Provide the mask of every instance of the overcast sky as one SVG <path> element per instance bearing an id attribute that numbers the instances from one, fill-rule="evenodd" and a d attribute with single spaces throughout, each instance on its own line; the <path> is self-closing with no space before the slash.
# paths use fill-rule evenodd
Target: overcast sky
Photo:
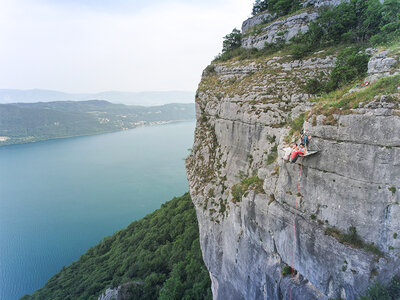
<path id="1" fill-rule="evenodd" d="M 250 15 L 253 0 L 156 0 L 152 1 L 140 0 L 0 0 L 0 88 L 30 89 L 37 88 L 79 93 L 84 92 L 96 92 L 109 90 L 136 91 L 196 90 L 202 71 L 222 48 L 222 38 L 235 27 L 240 28 L 242 22 Z"/>

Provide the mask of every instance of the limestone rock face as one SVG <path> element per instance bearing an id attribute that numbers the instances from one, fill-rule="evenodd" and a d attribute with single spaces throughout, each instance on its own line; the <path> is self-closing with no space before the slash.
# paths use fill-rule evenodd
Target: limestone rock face
<path id="1" fill-rule="evenodd" d="M 311 21 L 314 21 L 318 16 L 318 8 L 322 6 L 334 6 L 338 5 L 342 2 L 349 2 L 349 0 L 307 0 L 305 1 L 301 1 L 301 6 L 307 8 L 306 11 L 302 10 L 298 13 L 294 15 L 280 20 L 280 19 L 273 21 L 276 19 L 275 15 L 267 11 L 261 13 L 244 21 L 242 25 L 242 30 L 243 34 L 242 41 L 242 47 L 248 49 L 254 48 L 263 49 L 266 43 L 271 44 L 279 42 L 288 42 L 294 37 L 300 33 L 304 33 L 308 31 L 308 27 Z M 261 24 L 265 24 L 265 26 L 261 26 Z M 256 29 L 253 27 L 258 25 Z"/>
<path id="2" fill-rule="evenodd" d="M 308 27 L 309 23 L 317 18 L 318 14 L 317 12 L 305 12 L 290 17 L 283 20 L 278 20 L 271 23 L 267 25 L 261 29 L 261 33 L 257 35 L 245 35 L 242 39 L 242 46 L 248 49 L 252 48 L 256 48 L 260 49 L 264 47 L 265 43 L 276 43 L 277 41 L 281 41 L 288 42 L 291 38 L 295 36 L 300 32 L 304 33 L 308 31 Z"/>
<path id="3" fill-rule="evenodd" d="M 126 300 L 131 299 L 131 295 L 130 297 L 127 292 L 129 287 L 133 285 L 142 285 L 143 283 L 144 282 L 135 281 L 133 282 L 128 282 L 114 288 L 107 288 L 106 291 L 101 294 L 98 298 L 98 300 Z"/>
<path id="4" fill-rule="evenodd" d="M 320 7 L 325 5 L 328 6 L 336 6 L 340 4 L 342 2 L 349 2 L 349 0 L 307 0 L 309 1 L 305 1 L 304 6 L 307 6 L 312 5 L 316 7 Z"/>
<path id="5" fill-rule="evenodd" d="M 369 77 L 366 79 L 369 81 L 373 81 L 385 76 L 396 75 L 400 74 L 397 69 L 393 67 L 400 62 L 397 57 L 392 57 L 392 54 L 388 51 L 383 51 L 377 53 L 373 55 L 368 64 L 368 73 Z"/>
<path id="6" fill-rule="evenodd" d="M 242 47 L 248 49 L 253 48 L 262 49 L 266 43 L 289 42 L 291 38 L 295 37 L 299 32 L 304 33 L 308 31 L 308 27 L 310 22 L 315 20 L 318 16 L 318 8 L 322 6 L 334 6 L 338 5 L 342 2 L 348 2 L 348 0 L 308 0 L 300 2 L 304 8 L 308 8 L 306 11 L 302 11 L 292 16 L 280 20 L 280 19 L 273 21 L 276 16 L 267 11 L 261 13 L 244 21 L 242 25 L 242 30 L 243 34 L 242 41 Z M 259 25 L 257 29 L 253 27 Z M 265 26 L 261 26 L 261 24 L 265 24 Z"/>
<path id="7" fill-rule="evenodd" d="M 242 25 L 242 32 L 245 32 L 249 30 L 250 28 L 255 26 L 256 25 L 267 22 L 273 18 L 274 17 L 273 14 L 272 14 L 267 11 L 266 11 L 259 14 L 244 21 Z"/>
<path id="8" fill-rule="evenodd" d="M 292 292 L 292 299 L 326 299 L 333 298 L 356 299 L 376 280 L 387 283 L 392 276 L 400 272 L 400 208 L 400 93 L 380 96 L 368 104 L 344 114 L 333 114 L 334 121 L 327 122 L 327 115 L 309 115 L 304 124 L 306 130 L 313 136 L 311 148 L 319 150 L 319 154 L 298 160 L 295 164 L 284 162 L 282 158 L 284 139 L 290 131 L 286 120 L 295 118 L 312 108 L 311 95 L 304 93 L 304 85 L 309 78 L 329 73 L 335 64 L 336 56 L 322 51 L 306 61 L 294 61 L 288 56 L 213 64 L 205 70 L 196 97 L 197 122 L 193 150 L 186 162 L 190 191 L 197 213 L 203 257 L 211 276 L 214 299 L 289 299 Z M 384 60 L 389 57 L 399 61 L 398 51 L 373 56 L 370 63 L 369 75 L 394 74 L 399 71 L 399 64 Z M 365 244 L 372 244 L 379 249 L 381 255 L 340 242 L 334 235 L 327 234 L 332 228 L 345 233 L 350 227 L 354 227 Z M 264 183 L 257 187 L 249 185 L 239 199 L 233 195 L 243 178 L 255 178 L 256 175 Z M 293 266 L 297 272 L 291 285 L 291 278 L 282 274 L 286 264 L 291 265 L 294 252 Z M 296 229 L 294 232 L 296 199 L 297 205 Z"/>
<path id="9" fill-rule="evenodd" d="M 258 14 L 250 18 L 249 18 L 242 23 L 242 32 L 246 33 L 250 29 L 256 25 L 260 24 L 265 23 L 265 24 L 273 20 L 276 16 L 268 11 L 264 11 L 264 12 Z M 336 6 L 340 4 L 342 2 L 347 2 L 350 0 L 302 0 L 301 2 L 301 6 L 305 8 L 306 7 L 311 7 L 318 8 L 325 5 L 330 6 Z"/>
<path id="10" fill-rule="evenodd" d="M 110 289 L 112 288 L 107 288 L 105 292 L 103 294 L 99 296 L 98 300 L 113 300 L 120 299 L 119 295 L 120 293 L 119 288 Z"/>

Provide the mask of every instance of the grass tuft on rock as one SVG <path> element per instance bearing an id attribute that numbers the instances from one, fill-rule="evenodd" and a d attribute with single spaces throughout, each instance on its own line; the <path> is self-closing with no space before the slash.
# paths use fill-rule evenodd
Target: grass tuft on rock
<path id="1" fill-rule="evenodd" d="M 345 244 L 353 248 L 362 249 L 375 255 L 383 257 L 382 251 L 373 243 L 365 243 L 358 234 L 356 228 L 353 226 L 349 226 L 348 232 L 344 233 L 335 227 L 329 227 L 325 229 L 325 234 L 333 237 L 341 243 Z"/>
<path id="2" fill-rule="evenodd" d="M 257 192 L 258 193 L 264 193 L 263 187 L 264 181 L 257 176 L 254 176 L 243 179 L 240 183 L 235 184 L 232 188 L 232 192 L 233 200 L 234 203 L 239 202 L 241 201 L 242 197 L 247 190 L 253 190 Z"/>

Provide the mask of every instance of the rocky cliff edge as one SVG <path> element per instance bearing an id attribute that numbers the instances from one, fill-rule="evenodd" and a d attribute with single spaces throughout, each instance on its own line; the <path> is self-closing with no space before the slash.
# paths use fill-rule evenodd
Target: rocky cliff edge
<path id="1" fill-rule="evenodd" d="M 368 87 L 358 86 L 337 96 L 352 103 L 350 110 L 334 105 L 328 110 L 330 98 L 323 105 L 303 90 L 308 79 L 330 73 L 336 61 L 336 53 L 321 51 L 304 60 L 294 60 L 288 55 L 278 55 L 254 59 L 212 63 L 203 73 L 196 97 L 197 122 L 193 150 L 186 162 L 191 196 L 196 207 L 203 257 L 211 276 L 214 299 L 289 299 L 292 292 L 292 299 L 327 299 L 331 298 L 356 299 L 376 280 L 385 283 L 400 272 L 400 177 L 400 90 L 399 47 L 390 50 L 372 49 L 368 69 Z M 285 142 L 296 140 L 296 121 L 313 136 L 310 147 L 319 151 L 316 155 L 300 159 L 295 164 L 283 162 L 282 149 Z M 294 279 L 291 286 L 290 268 L 294 252 Z M 295 235 L 294 230 L 296 197 L 298 202 Z"/>

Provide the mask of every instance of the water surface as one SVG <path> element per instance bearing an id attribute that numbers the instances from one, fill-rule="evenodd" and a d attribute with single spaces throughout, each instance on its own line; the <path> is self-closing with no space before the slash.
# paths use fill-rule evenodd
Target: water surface
<path id="1" fill-rule="evenodd" d="M 195 121 L 165 125 L 139 128 L 128 131 L 84 137 L 48 141 L 29 144 L 0 147 L 0 300 L 14 300 L 43 286 L 47 280 L 64 266 L 76 260 L 91 246 L 95 245 L 105 236 L 109 235 L 158 208 L 160 204 L 188 190 L 184 167 L 184 159 L 188 154 L 187 149 L 192 146 Z"/>

